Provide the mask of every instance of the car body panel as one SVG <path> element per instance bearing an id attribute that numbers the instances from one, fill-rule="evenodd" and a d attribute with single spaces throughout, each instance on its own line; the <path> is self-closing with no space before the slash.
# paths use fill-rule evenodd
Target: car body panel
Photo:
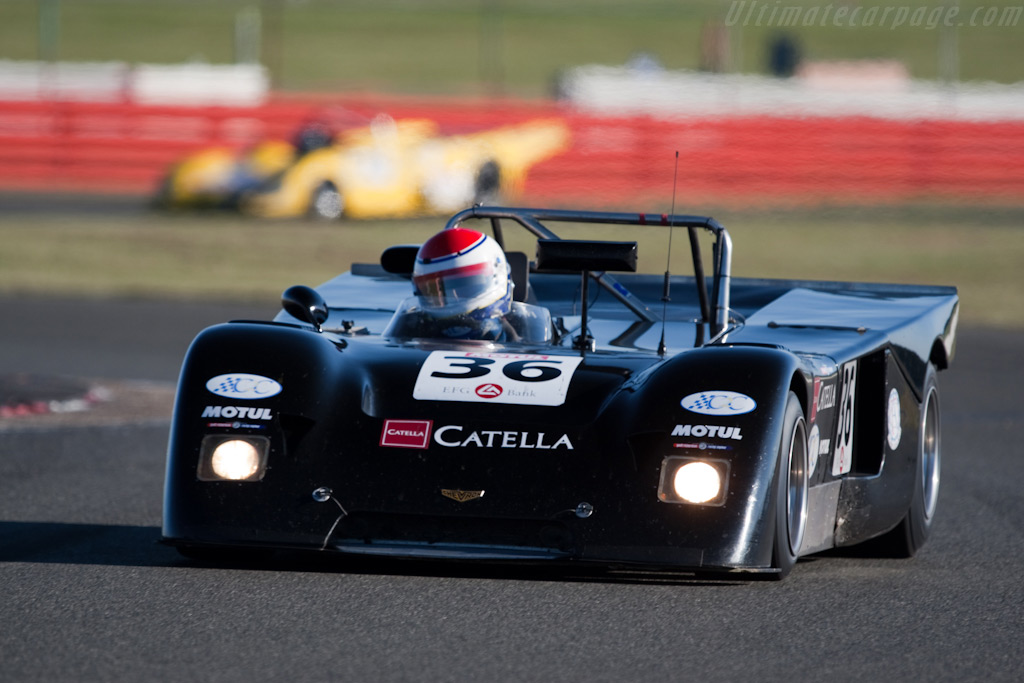
<path id="1" fill-rule="evenodd" d="M 350 218 L 377 218 L 450 213 L 472 202 L 497 196 L 516 198 L 531 166 L 567 148 L 569 135 L 567 126 L 559 120 L 538 120 L 480 132 L 442 137 L 433 121 L 415 119 L 394 121 L 384 116 L 366 128 L 344 133 L 334 145 L 313 152 L 299 160 L 272 183 L 268 183 L 250 192 L 242 202 L 243 213 L 272 218 L 301 216 L 307 213 L 316 189 L 327 182 L 344 196 L 344 215 Z M 496 164 L 501 187 L 480 188 L 478 182 L 485 165 Z"/>
<path id="2" fill-rule="evenodd" d="M 772 572 L 777 465 L 787 396 L 797 395 L 810 437 L 809 518 L 802 554 L 869 540 L 897 526 L 910 505 L 919 445 L 918 423 L 925 367 L 946 367 L 954 355 L 957 302 L 956 288 L 730 278 L 731 324 L 714 336 L 702 313 L 694 276 L 672 276 L 672 301 L 661 302 L 662 276 L 618 273 L 616 287 L 640 301 L 664 303 L 665 323 L 643 320 L 604 291 L 588 307 L 589 345 L 577 346 L 581 274 L 532 272 L 528 292 L 551 311 L 560 332 L 553 343 L 459 342 L 381 337 L 396 307 L 410 291 L 409 279 L 372 264 L 357 266 L 317 288 L 329 306 L 319 328 L 283 310 L 273 321 L 224 323 L 204 331 L 193 341 L 183 365 L 169 447 L 163 533 L 166 541 L 181 547 L 266 547 L 399 556 L 583 562 L 708 571 Z M 269 438 L 268 468 L 260 481 L 199 481 L 196 472 L 205 438 L 257 437 Z M 680 504 L 664 493 L 668 464 L 689 459 L 710 459 L 727 469 L 726 491 L 715 505 Z M 233 373 L 247 373 L 276 382 L 281 392 L 266 398 L 224 398 L 206 388 L 210 380 Z M 423 399 L 424 382 L 439 392 Z"/>
<path id="3" fill-rule="evenodd" d="M 241 196 L 284 170 L 294 163 L 297 153 L 296 148 L 290 143 L 279 140 L 269 140 L 256 144 L 242 152 L 226 147 L 217 147 L 199 151 L 175 164 L 168 173 L 155 199 L 157 205 L 165 209 L 237 208 Z"/>

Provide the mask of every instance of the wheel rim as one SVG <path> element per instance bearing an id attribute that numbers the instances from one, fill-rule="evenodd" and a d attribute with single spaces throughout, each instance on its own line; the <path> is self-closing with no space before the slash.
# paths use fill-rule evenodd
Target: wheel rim
<path id="1" fill-rule="evenodd" d="M 925 521 L 930 520 L 936 507 L 940 477 L 940 444 L 939 411 L 936 392 L 933 388 L 928 395 L 923 413 L 922 436 L 922 485 Z"/>
<path id="2" fill-rule="evenodd" d="M 337 219 L 342 215 L 343 209 L 342 199 L 340 194 L 335 188 L 322 188 L 317 193 L 314 199 L 314 210 L 317 216 L 327 219 Z"/>
<path id="3" fill-rule="evenodd" d="M 787 526 L 789 547 L 792 554 L 796 555 L 800 548 L 806 524 L 808 496 L 807 448 L 806 428 L 804 420 L 800 419 L 794 428 L 789 450 L 789 460 L 787 494 Z"/>

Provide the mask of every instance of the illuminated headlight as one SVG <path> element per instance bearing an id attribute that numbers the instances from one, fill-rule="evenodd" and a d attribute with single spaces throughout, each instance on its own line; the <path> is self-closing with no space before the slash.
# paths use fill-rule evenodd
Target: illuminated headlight
<path id="1" fill-rule="evenodd" d="M 267 456 L 269 449 L 269 439 L 261 436 L 250 436 L 238 437 L 218 435 L 203 438 L 197 475 L 201 481 L 257 481 L 263 478 L 266 468 Z"/>
<path id="2" fill-rule="evenodd" d="M 726 497 L 729 463 L 723 460 L 712 460 L 684 457 L 666 457 L 663 462 L 659 490 L 659 500 L 664 502 L 716 506 L 723 505 Z"/>

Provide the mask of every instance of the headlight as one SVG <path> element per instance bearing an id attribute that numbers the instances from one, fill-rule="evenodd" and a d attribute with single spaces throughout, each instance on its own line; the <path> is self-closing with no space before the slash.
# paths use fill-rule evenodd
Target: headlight
<path id="1" fill-rule="evenodd" d="M 673 488 L 678 496 L 691 503 L 705 503 L 717 497 L 721 490 L 722 483 L 718 470 L 704 462 L 690 462 L 677 469 L 673 479 Z"/>
<path id="2" fill-rule="evenodd" d="M 197 477 L 203 481 L 257 481 L 263 478 L 266 468 L 267 455 L 269 450 L 269 441 L 268 437 L 254 436 L 237 437 L 218 435 L 204 437 L 201 448 Z"/>
<path id="3" fill-rule="evenodd" d="M 710 460 L 687 457 L 670 456 L 665 458 L 662 465 L 661 482 L 659 488 L 659 500 L 665 502 L 717 506 L 723 505 L 726 497 L 729 463 L 723 460 Z"/>

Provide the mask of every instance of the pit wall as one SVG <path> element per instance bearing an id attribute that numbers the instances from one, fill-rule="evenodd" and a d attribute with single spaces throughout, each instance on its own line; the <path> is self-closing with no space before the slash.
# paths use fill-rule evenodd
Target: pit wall
<path id="1" fill-rule="evenodd" d="M 532 167 L 518 202 L 532 205 L 602 207 L 655 201 L 666 206 L 672 197 L 675 153 L 679 152 L 677 206 L 709 201 L 721 204 L 883 203 L 936 198 L 1017 203 L 1024 195 L 1024 121 L 914 120 L 863 117 L 825 117 L 723 116 L 667 119 L 642 116 L 611 117 L 584 114 L 554 103 L 506 100 L 409 98 L 353 95 L 338 98 L 276 97 L 257 107 L 194 107 L 60 101 L 0 102 L 0 190 L 91 192 L 146 195 L 153 192 L 170 166 L 191 152 L 216 145 L 240 149 L 265 138 L 289 139 L 304 122 L 324 120 L 339 128 L 366 124 L 382 111 L 397 119 L 413 117 L 435 120 L 444 135 L 470 132 L 542 118 L 564 120 L 573 139 L 567 151 Z"/>

